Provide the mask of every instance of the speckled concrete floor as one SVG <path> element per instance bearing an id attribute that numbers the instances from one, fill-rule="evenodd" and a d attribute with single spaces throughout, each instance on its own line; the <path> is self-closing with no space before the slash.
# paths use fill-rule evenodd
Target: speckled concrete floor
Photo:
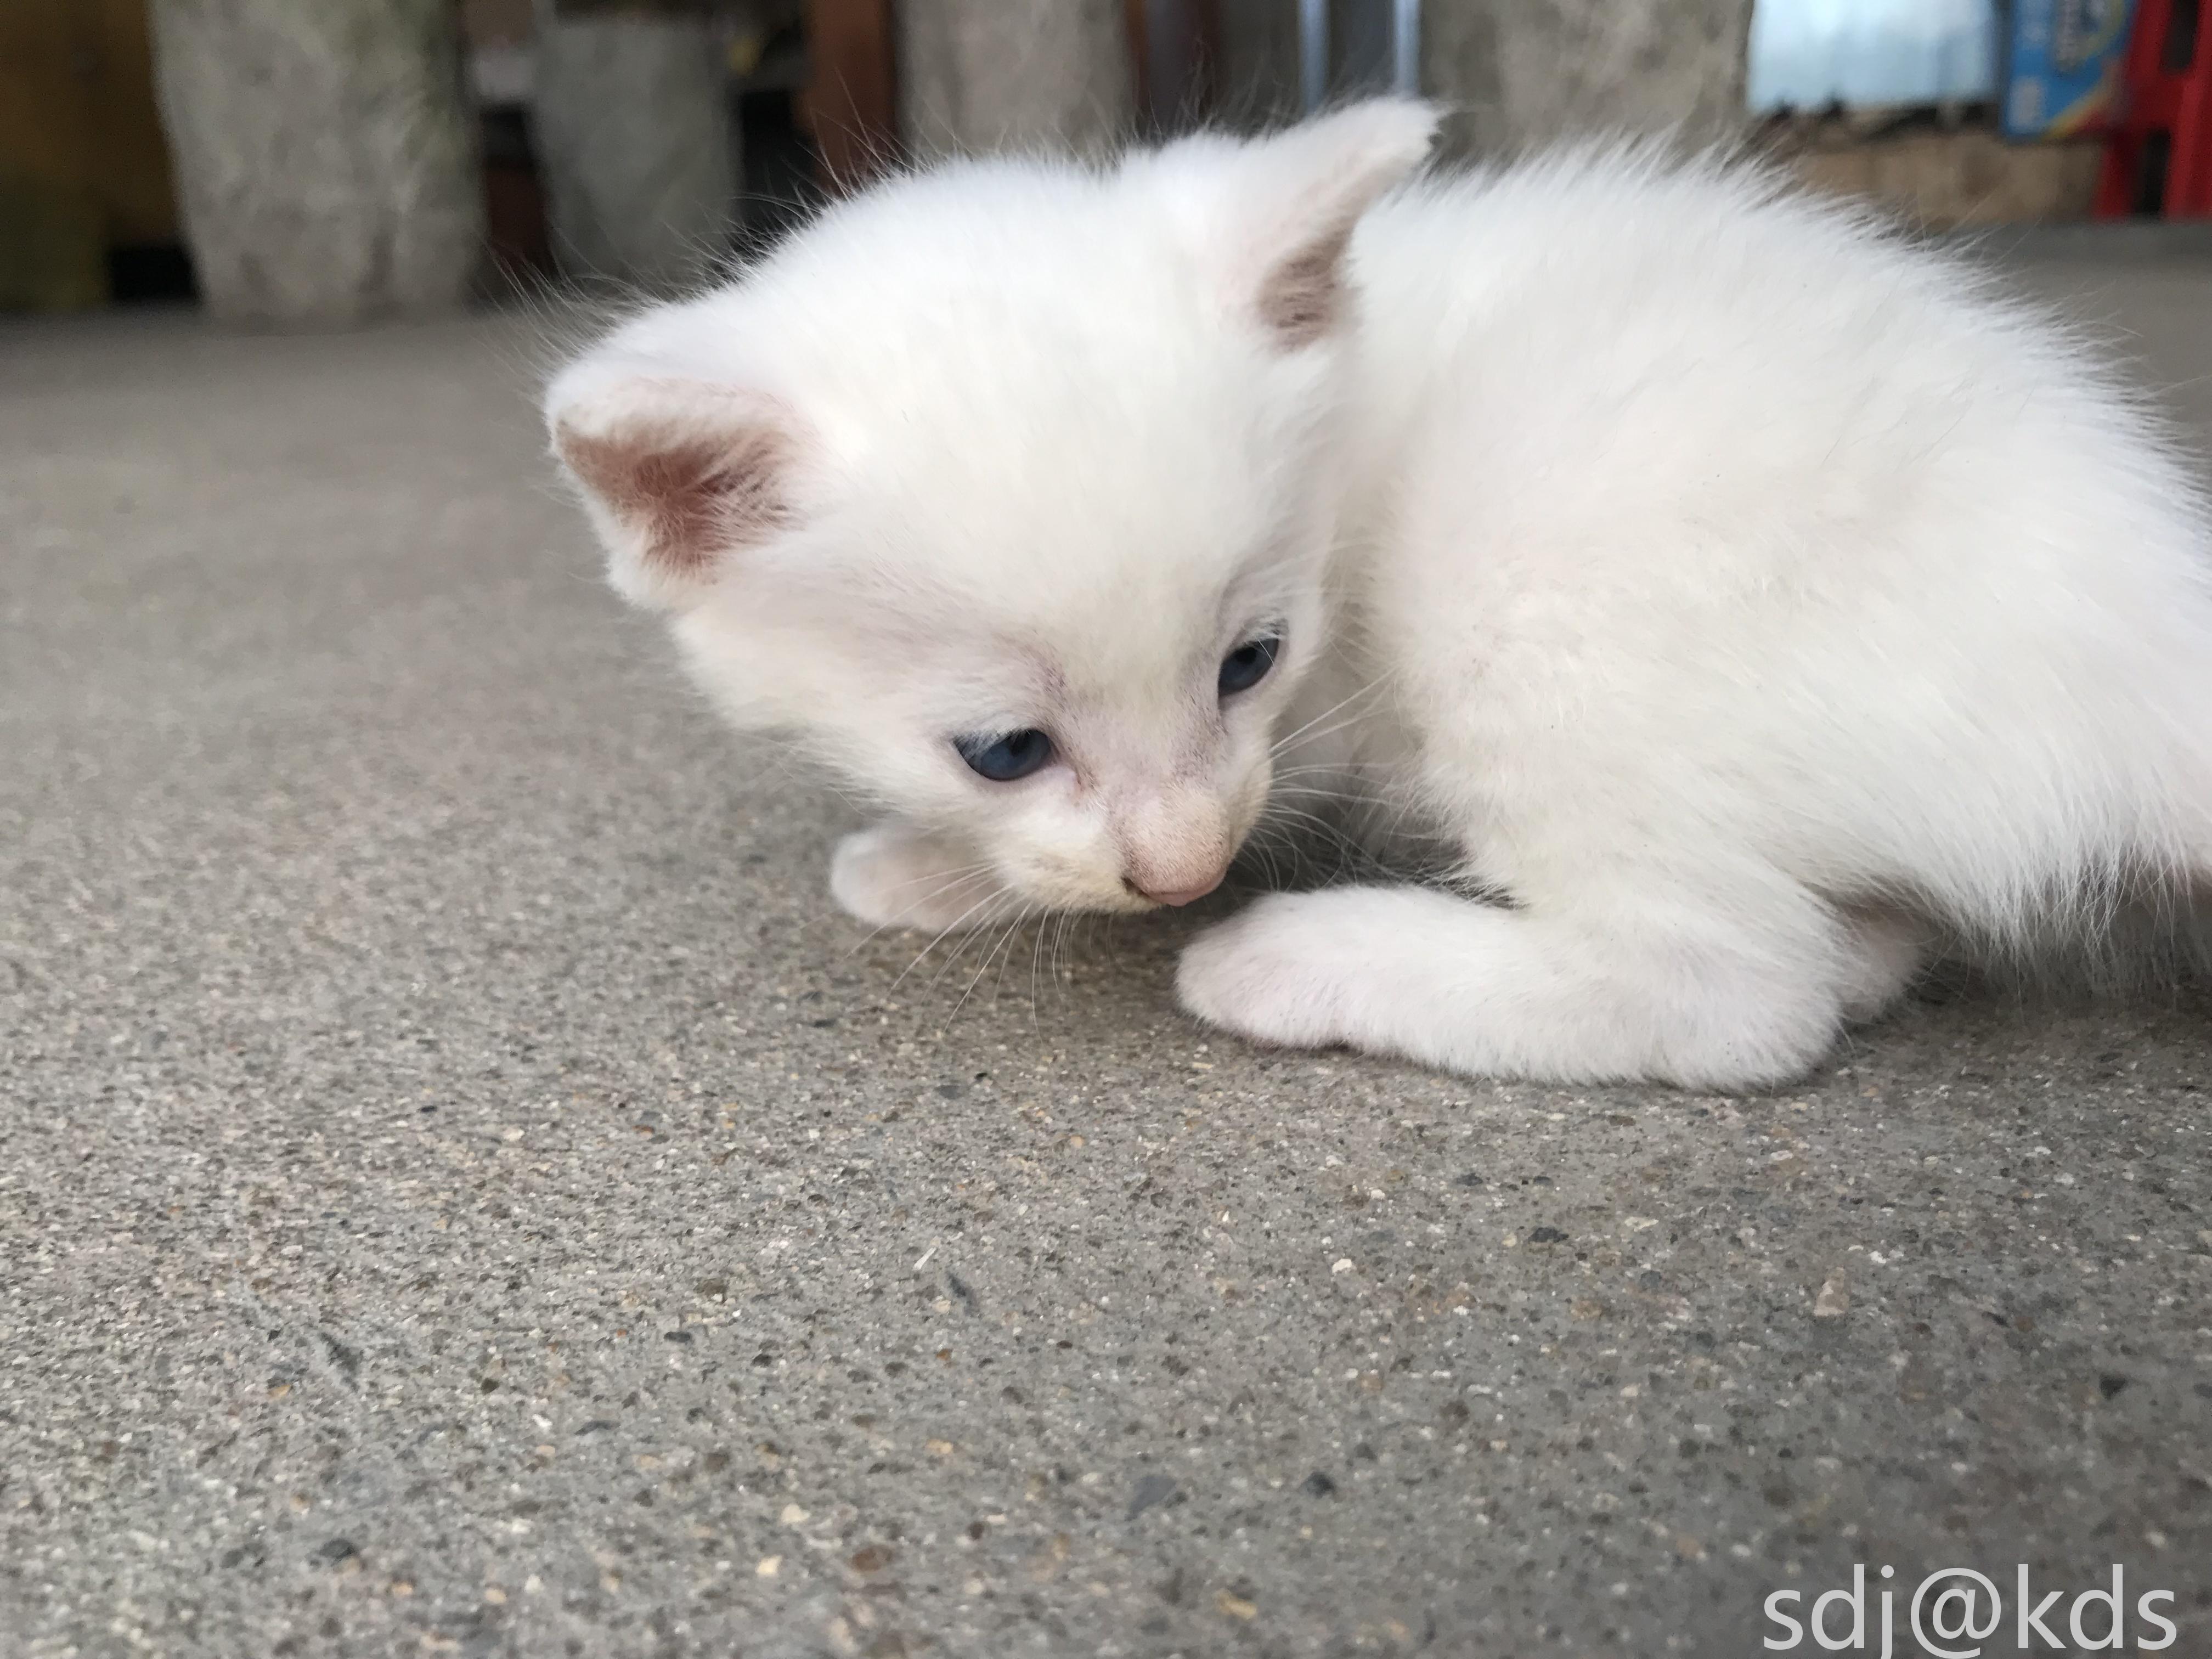
<path id="1" fill-rule="evenodd" d="M 1269 1056 L 1206 1036 L 1169 1008 L 1176 922 L 1097 927 L 939 963 L 831 914 L 821 866 L 843 806 L 714 728 L 644 624 L 619 612 L 536 457 L 529 328 L 495 319 L 326 339 L 239 339 L 161 318 L 9 328 L 0 354 L 0 1654 L 1015 1656 L 1759 1652 L 1771 1592 L 1813 1597 L 1869 1567 L 1871 1644 L 1881 1589 L 1974 1567 L 2013 1596 L 2020 1565 L 2046 1590 L 2171 1590 L 2182 1652 L 2212 1652 L 2212 1024 L 2203 990 L 2104 1007 L 1967 994 L 1914 1005 L 1796 1091 L 1753 1098 L 1475 1085 L 1346 1056 Z M 2036 277 L 2124 327 L 2203 434 L 2212 427 L 2212 264 L 2115 267 L 2083 257 Z"/>

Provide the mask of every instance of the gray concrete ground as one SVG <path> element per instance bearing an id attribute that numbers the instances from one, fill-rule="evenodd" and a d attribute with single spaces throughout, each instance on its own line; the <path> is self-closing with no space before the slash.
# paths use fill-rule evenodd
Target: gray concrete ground
<path id="1" fill-rule="evenodd" d="M 866 937 L 825 902 L 823 852 L 850 815 L 833 794 L 723 735 L 678 682 L 657 637 L 598 586 L 582 528 L 545 477 L 530 407 L 532 330 L 500 319 L 320 339 L 227 337 L 179 317 L 9 326 L 0 357 L 0 1655 L 974 1655 L 1730 1654 L 1763 1651 L 1767 1595 L 1869 1583 L 1872 1653 L 1882 1589 L 1974 1567 L 2013 1599 L 2022 1564 L 2057 1619 L 2121 1566 L 2128 1601 L 2166 1589 L 2181 1653 L 2212 1653 L 2212 1006 L 2201 989 L 2100 1006 L 1971 990 L 1917 1001 L 1798 1088 L 1752 1098 L 1475 1084 L 1351 1056 L 1255 1054 L 1172 1012 L 1169 970 L 1188 919 L 1091 927 L 915 965 L 911 940 Z M 2039 278 L 2124 328 L 2203 439 L 2212 426 L 2212 264 L 2071 258 Z"/>

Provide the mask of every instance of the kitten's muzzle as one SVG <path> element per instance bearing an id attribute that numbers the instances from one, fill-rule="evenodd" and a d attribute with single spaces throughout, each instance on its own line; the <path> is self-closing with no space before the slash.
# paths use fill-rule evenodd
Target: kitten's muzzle
<path id="1" fill-rule="evenodd" d="M 1177 888 L 1147 888 L 1127 878 L 1124 878 L 1126 887 L 1132 892 L 1159 904 L 1179 907 L 1191 903 L 1206 896 L 1219 887 L 1226 873 L 1225 867 L 1198 884 Z"/>
<path id="2" fill-rule="evenodd" d="M 1200 899 L 1220 884 L 1234 854 L 1237 840 L 1225 804 L 1210 787 L 1183 784 L 1143 793 L 1119 803 L 1113 826 L 1124 891 L 1158 905 L 1182 906 Z"/>

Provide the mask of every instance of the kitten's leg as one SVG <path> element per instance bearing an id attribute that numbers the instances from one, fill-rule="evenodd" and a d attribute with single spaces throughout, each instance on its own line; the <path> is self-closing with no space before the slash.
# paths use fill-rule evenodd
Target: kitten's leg
<path id="1" fill-rule="evenodd" d="M 833 855 L 830 884 L 834 898 L 847 913 L 877 927 L 900 927 L 936 932 L 979 925 L 998 917 L 1005 889 L 980 851 L 966 842 L 893 819 L 842 838 Z"/>
<path id="2" fill-rule="evenodd" d="M 1931 945 L 1929 929 L 1917 918 L 1894 909 L 1867 908 L 1846 911 L 1844 939 L 1848 974 L 1841 987 L 1842 1011 L 1845 1020 L 1855 1024 L 1875 1020 L 1903 997 L 1925 963 Z"/>
<path id="3" fill-rule="evenodd" d="M 1184 953 L 1177 981 L 1182 1001 L 1192 1012 L 1254 1039 L 1301 1047 L 1340 1042 L 1465 1073 L 1566 1081 L 1644 1078 L 1713 1088 L 1778 1083 L 1804 1072 L 1827 1050 L 1849 1012 L 1871 1007 L 1902 987 L 1906 969 L 1900 955 L 1869 956 L 1828 908 L 1809 895 L 1761 895 L 1765 902 L 1696 903 L 1674 895 L 1614 893 L 1612 904 L 1554 911 L 1496 908 L 1414 887 L 1350 887 L 1268 897 L 1198 939 Z"/>

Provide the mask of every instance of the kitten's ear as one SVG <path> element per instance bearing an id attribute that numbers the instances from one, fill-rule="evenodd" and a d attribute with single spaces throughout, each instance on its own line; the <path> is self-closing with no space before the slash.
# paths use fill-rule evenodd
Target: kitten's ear
<path id="1" fill-rule="evenodd" d="M 1322 342 L 1338 328 L 1346 312 L 1346 253 L 1358 219 L 1381 195 L 1416 170 L 1429 153 L 1441 116 L 1436 107 L 1411 99 L 1383 98 L 1361 102 L 1269 137 L 1242 143 L 1206 136 L 1169 145 L 1156 161 L 1175 186 L 1196 182 L 1199 189 L 1186 195 L 1210 258 L 1232 284 L 1232 301 L 1248 310 L 1286 351 Z"/>
<path id="2" fill-rule="evenodd" d="M 787 530 L 794 521 L 789 477 L 800 444 L 794 421 L 774 399 L 747 389 L 656 373 L 612 370 L 584 364 L 557 379 L 547 397 L 547 416 L 554 453 L 579 485 L 609 555 L 609 580 L 630 601 L 649 608 L 678 610 L 702 598 L 731 559 Z"/>

